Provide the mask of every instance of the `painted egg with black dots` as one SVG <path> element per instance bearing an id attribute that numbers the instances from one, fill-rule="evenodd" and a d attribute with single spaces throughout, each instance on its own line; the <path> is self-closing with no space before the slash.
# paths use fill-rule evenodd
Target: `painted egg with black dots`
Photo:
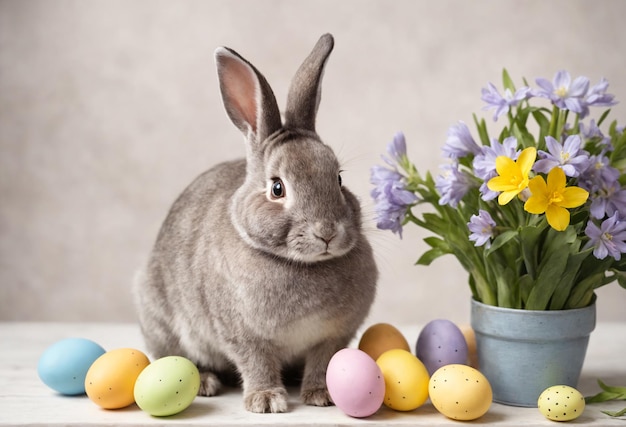
<path id="1" fill-rule="evenodd" d="M 429 394 L 431 402 L 436 409 L 448 418 L 465 421 L 474 420 L 484 415 L 490 408 L 492 401 L 492 389 L 486 377 L 479 371 L 466 365 L 458 364 L 452 364 L 440 368 L 431 376 L 429 384 Z"/>
<path id="2" fill-rule="evenodd" d="M 376 361 L 383 374 L 385 385 L 385 394 L 383 402 L 387 407 L 399 411 L 411 411 L 421 406 L 428 398 L 428 389 L 429 375 L 427 370 L 423 363 L 415 356 L 406 350 L 400 349 L 392 349 L 382 354 Z"/>
<path id="3" fill-rule="evenodd" d="M 419 334 L 416 346 L 416 355 L 424 364 L 431 376 L 438 369 L 443 366 L 451 364 L 463 364 L 467 363 L 468 357 L 468 346 L 465 337 L 459 327 L 451 321 L 444 319 L 437 319 L 426 324 Z"/>
<path id="4" fill-rule="evenodd" d="M 326 382 L 329 393 L 335 405 L 348 416 L 362 418 L 372 415 L 381 407 L 385 391 L 385 385 L 382 373 L 375 361 L 367 354 L 360 349 L 346 348 L 336 352 L 329 362 L 326 374 Z"/>
<path id="5" fill-rule="evenodd" d="M 168 356 L 156 360 L 146 367 L 137 378 L 134 388 L 134 397 L 137 404 L 141 409 L 153 416 L 170 416 L 181 412 L 191 405 L 197 394 L 200 386 L 200 376 L 197 367 L 189 360 L 180 356 Z"/>
<path id="6" fill-rule="evenodd" d="M 117 409 L 126 407 L 134 403 L 133 393 L 136 379 L 145 367 L 149 365 L 149 359 L 143 352 L 130 348 L 122 348 L 109 351 L 96 359 L 89 369 L 85 378 L 85 390 L 89 398 L 95 403 L 105 409 Z"/>
<path id="7" fill-rule="evenodd" d="M 585 406 L 585 401 L 584 397 L 579 391 L 572 387 L 565 385 L 555 385 L 544 390 L 540 395 L 538 399 L 538 410 L 547 418 L 554 421 L 570 421 L 576 419 L 584 412 Z"/>

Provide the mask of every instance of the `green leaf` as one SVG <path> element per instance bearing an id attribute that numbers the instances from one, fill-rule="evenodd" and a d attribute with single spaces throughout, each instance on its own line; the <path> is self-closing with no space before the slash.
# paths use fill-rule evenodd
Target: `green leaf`
<path id="1" fill-rule="evenodd" d="M 626 415 L 626 408 L 623 409 L 619 411 L 600 411 L 603 413 L 609 416 L 614 417 L 620 417 Z"/>
<path id="2" fill-rule="evenodd" d="M 479 121 L 476 115 L 474 114 L 473 113 L 473 117 L 479 136 L 482 145 L 490 145 L 490 142 L 485 121 L 484 118 Z"/>
<path id="3" fill-rule="evenodd" d="M 537 277 L 537 270 L 539 262 L 539 252 L 540 246 L 539 244 L 541 237 L 546 230 L 546 225 L 542 226 L 528 226 L 521 228 L 519 232 L 520 236 L 522 255 L 527 272 L 533 279 Z"/>
<path id="4" fill-rule="evenodd" d="M 626 400 L 626 387 L 613 386 L 609 386 L 604 383 L 599 379 L 597 379 L 598 384 L 603 391 L 595 395 L 585 397 L 585 403 L 597 403 L 609 401 L 614 400 Z"/>
<path id="5" fill-rule="evenodd" d="M 597 126 L 600 127 L 603 122 L 609 114 L 611 110 L 612 109 L 608 109 L 603 112 L 603 113 L 597 121 Z"/>
<path id="6" fill-rule="evenodd" d="M 593 248 L 590 248 L 584 251 L 575 253 L 570 255 L 567 261 L 567 265 L 564 273 L 560 279 L 556 289 L 551 300 L 550 305 L 550 310 L 560 310 L 564 309 L 571 291 L 573 288 L 581 266 L 585 258 L 591 254 Z"/>
<path id="7" fill-rule="evenodd" d="M 488 256 L 511 240 L 518 236 L 518 232 L 515 230 L 509 230 L 502 233 L 496 237 L 492 243 L 491 247 L 485 251 L 486 256 Z"/>
<path id="8" fill-rule="evenodd" d="M 440 238 L 436 237 L 428 237 L 423 239 L 428 245 L 435 249 L 439 249 L 447 253 L 451 253 L 452 251 L 450 245 L 444 240 Z"/>
<path id="9" fill-rule="evenodd" d="M 598 383 L 601 388 L 605 391 L 614 393 L 621 394 L 623 399 L 626 400 L 626 387 L 616 386 L 610 386 L 606 384 L 602 381 L 598 379 Z"/>
<path id="10" fill-rule="evenodd" d="M 423 253 L 421 257 L 417 260 L 416 265 L 422 265 L 427 266 L 431 264 L 434 260 L 440 257 L 449 253 L 438 248 L 434 248 Z"/>
<path id="11" fill-rule="evenodd" d="M 515 285 L 515 279 L 511 270 L 507 269 L 500 269 L 496 279 L 497 283 L 497 290 L 498 306 L 506 308 L 522 308 L 518 306 L 519 297 L 518 292 L 518 286 Z"/>
<path id="12" fill-rule="evenodd" d="M 504 68 L 502 72 L 503 88 L 508 89 L 513 93 L 515 93 L 515 86 L 506 68 Z"/>
<path id="13" fill-rule="evenodd" d="M 587 397 L 585 398 L 585 402 L 588 403 L 600 403 L 615 400 L 621 400 L 622 396 L 621 394 L 617 393 L 610 393 L 612 392 L 603 391 L 593 396 Z"/>
<path id="14" fill-rule="evenodd" d="M 539 126 L 539 137 L 537 141 L 538 143 L 538 148 L 542 149 L 545 148 L 545 136 L 549 135 L 550 127 L 550 120 L 545 116 L 541 110 L 533 110 L 532 114 L 536 121 Z"/>
<path id="15" fill-rule="evenodd" d="M 518 282 L 519 293 L 520 303 L 520 308 L 525 307 L 529 296 L 534 284 L 533 278 L 530 275 L 526 274 L 521 276 Z"/>
<path id="16" fill-rule="evenodd" d="M 549 302 L 556 289 L 560 279 L 564 274 L 569 256 L 570 251 L 568 245 L 576 240 L 576 233 L 571 226 L 561 233 L 550 228 L 546 237 L 547 243 L 541 252 L 540 256 L 541 258 L 534 287 L 531 291 L 527 301 L 526 309 L 533 310 L 547 310 L 549 306 Z"/>

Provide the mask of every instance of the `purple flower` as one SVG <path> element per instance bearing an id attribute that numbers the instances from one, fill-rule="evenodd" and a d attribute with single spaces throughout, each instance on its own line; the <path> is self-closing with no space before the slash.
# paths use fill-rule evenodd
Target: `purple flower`
<path id="1" fill-rule="evenodd" d="M 582 143 L 581 139 L 579 135 L 569 135 L 563 145 L 550 136 L 546 136 L 545 140 L 549 153 L 542 150 L 538 150 L 539 161 L 538 159 L 533 167 L 534 172 L 547 173 L 555 167 L 561 167 L 567 176 L 576 177 L 587 168 L 589 160 L 589 154 L 581 149 Z"/>
<path id="2" fill-rule="evenodd" d="M 597 106 L 606 107 L 615 105 L 617 103 L 614 99 L 614 95 L 605 93 L 608 87 L 608 81 L 603 77 L 600 82 L 589 89 L 585 96 L 582 104 L 583 108 L 580 113 L 580 117 L 583 118 L 589 114 L 589 106 Z"/>
<path id="3" fill-rule="evenodd" d="M 491 146 L 481 146 L 481 153 L 474 158 L 473 163 L 474 174 L 484 182 L 480 188 L 482 199 L 486 201 L 495 199 L 499 193 L 488 189 L 487 184 L 489 180 L 497 175 L 495 162 L 498 156 L 506 156 L 516 161 L 520 151 L 517 148 L 517 141 L 515 137 L 508 137 L 501 143 L 495 138 L 491 138 Z"/>
<path id="4" fill-rule="evenodd" d="M 612 186 L 620 178 L 620 171 L 612 167 L 608 158 L 603 154 L 590 156 L 586 169 L 582 171 L 578 179 L 579 186 L 592 194 L 599 192 L 603 188 Z"/>
<path id="5" fill-rule="evenodd" d="M 471 233 L 469 237 L 469 241 L 474 241 L 476 247 L 484 245 L 488 249 L 491 245 L 491 238 L 493 237 L 494 233 L 495 222 L 487 211 L 480 209 L 478 215 L 472 215 L 469 223 L 467 223 L 469 229 Z"/>
<path id="6" fill-rule="evenodd" d="M 562 70 L 557 72 L 552 83 L 544 78 L 537 78 L 536 82 L 541 88 L 533 92 L 537 96 L 544 97 L 550 99 L 554 105 L 561 109 L 566 109 L 578 113 L 582 113 L 584 109 L 584 102 L 583 98 L 586 94 L 589 86 L 589 79 L 583 76 L 577 77 L 572 83 L 570 74 L 566 71 Z"/>
<path id="7" fill-rule="evenodd" d="M 626 213 L 626 189 L 621 188 L 619 181 L 615 181 L 612 183 L 607 183 L 592 195 L 591 200 L 590 212 L 593 217 L 599 219 L 604 218 L 605 215 L 610 216 L 617 212 Z"/>
<path id="8" fill-rule="evenodd" d="M 467 126 L 464 122 L 459 122 L 459 123 L 450 127 L 447 133 L 447 138 L 442 150 L 446 156 L 452 159 L 456 159 L 464 157 L 469 154 L 473 154 L 475 155 L 480 154 L 481 150 L 480 146 L 473 139 Z"/>
<path id="9" fill-rule="evenodd" d="M 522 101 L 528 97 L 530 90 L 527 86 L 519 89 L 513 95 L 507 87 L 504 92 L 504 96 L 500 95 L 496 87 L 492 83 L 488 83 L 488 87 L 481 90 L 482 95 L 481 99 L 488 104 L 482 110 L 487 110 L 492 108 L 495 109 L 493 120 L 497 121 L 498 117 L 509 112 L 510 108 L 517 106 Z"/>
<path id="10" fill-rule="evenodd" d="M 594 247 L 593 253 L 596 258 L 603 259 L 610 255 L 618 262 L 621 258 L 621 254 L 626 252 L 626 221 L 619 221 L 619 216 L 617 212 L 607 219 L 598 227 L 591 220 L 588 223 L 584 233 L 591 239 L 584 248 Z"/>
<path id="11" fill-rule="evenodd" d="M 579 131 L 581 136 L 587 141 L 597 141 L 597 145 L 604 146 L 607 150 L 611 151 L 614 149 L 611 143 L 611 138 L 605 136 L 596 123 L 595 120 L 591 119 L 588 126 L 581 122 L 579 125 Z"/>
<path id="12" fill-rule="evenodd" d="M 406 183 L 405 179 L 399 172 L 377 165 L 372 167 L 371 172 L 371 183 L 377 186 L 371 191 L 371 195 L 375 202 L 375 208 L 377 216 L 377 227 L 380 229 L 388 229 L 402 237 L 402 225 L 408 208 L 418 200 L 417 196 L 406 188 Z"/>
<path id="13" fill-rule="evenodd" d="M 401 132 L 397 132 L 394 136 L 393 140 L 387 145 L 387 151 L 391 158 L 390 160 L 384 156 L 382 156 L 385 161 L 393 167 L 395 167 L 394 163 L 399 163 L 406 157 L 407 153 L 405 138 L 404 134 Z"/>
<path id="14" fill-rule="evenodd" d="M 457 163 L 440 166 L 444 171 L 443 175 L 438 175 L 435 180 L 435 187 L 440 195 L 439 204 L 442 205 L 449 205 L 454 208 L 455 208 L 472 186 L 471 177 L 465 172 L 459 170 Z"/>

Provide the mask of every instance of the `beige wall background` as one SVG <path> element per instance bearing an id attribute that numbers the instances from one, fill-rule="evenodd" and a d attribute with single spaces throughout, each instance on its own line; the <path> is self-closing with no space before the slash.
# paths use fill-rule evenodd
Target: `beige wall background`
<path id="1" fill-rule="evenodd" d="M 406 132 L 410 155 L 420 169 L 437 172 L 441 149 L 448 127 L 461 119 L 471 124 L 472 112 L 481 113 L 480 89 L 490 81 L 498 84 L 504 66 L 518 82 L 523 78 L 551 77 L 561 68 L 596 81 L 605 76 L 610 82 L 609 91 L 622 101 L 611 115 L 626 123 L 626 32 L 624 28 L 626 1 L 401 1 L 373 0 L 277 1 L 0 1 L 0 320 L 95 321 L 135 321 L 130 289 L 134 273 L 144 264 L 169 205 L 194 177 L 217 162 L 244 155 L 242 138 L 224 113 L 218 90 L 212 51 L 219 45 L 231 46 L 256 65 L 268 78 L 282 106 L 291 76 L 322 33 L 333 32 L 337 42 L 326 71 L 317 130 L 344 163 L 344 181 L 363 201 L 367 231 L 376 250 L 381 274 L 378 297 L 368 322 L 386 321 L 396 324 L 420 324 L 441 316 L 461 323 L 469 320 L 469 292 L 466 276 L 453 257 L 445 258 L 426 268 L 412 265 L 425 248 L 421 240 L 428 234 L 415 228 L 407 229 L 403 240 L 375 228 L 373 207 L 369 197 L 369 171 L 397 130 Z M 626 321 L 626 292 L 614 284 L 599 291 L 599 319 Z"/>

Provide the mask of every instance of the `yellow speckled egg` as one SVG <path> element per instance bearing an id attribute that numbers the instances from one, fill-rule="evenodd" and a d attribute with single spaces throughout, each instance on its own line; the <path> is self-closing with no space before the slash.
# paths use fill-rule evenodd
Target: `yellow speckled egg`
<path id="1" fill-rule="evenodd" d="M 125 407 L 134 403 L 134 388 L 136 380 L 141 372 L 149 363 L 148 357 L 140 351 L 132 348 L 121 348 L 107 352 L 94 361 L 87 373 L 85 379 L 85 390 L 88 396 L 93 402 L 106 409 L 116 409 Z"/>
<path id="2" fill-rule="evenodd" d="M 398 329 L 391 325 L 386 323 L 378 323 L 371 326 L 365 331 L 360 340 L 358 348 L 368 354 L 373 360 L 377 360 L 380 355 L 389 350 L 394 349 L 402 349 L 407 351 L 411 351 L 409 345 L 406 339 Z"/>
<path id="3" fill-rule="evenodd" d="M 422 405 L 428 398 L 428 387 L 429 377 L 427 369 L 424 365 L 418 358 L 408 351 L 401 349 L 394 349 L 386 351 L 376 361 L 382 372 L 385 383 L 385 394 L 383 403 L 390 408 L 399 411 L 410 411 L 415 409 Z"/>
<path id="4" fill-rule="evenodd" d="M 429 383 L 429 393 L 431 402 L 438 411 L 447 417 L 457 420 L 474 420 L 485 414 L 491 406 L 492 400 L 492 389 L 487 379 L 478 370 L 466 365 L 452 364 L 441 367 L 433 373 Z"/>
<path id="5" fill-rule="evenodd" d="M 544 390 L 538 398 L 538 410 L 547 418 L 554 421 L 568 421 L 576 419 L 584 412 L 585 406 L 585 400 L 582 394 L 574 388 L 566 385 L 555 385 Z"/>

